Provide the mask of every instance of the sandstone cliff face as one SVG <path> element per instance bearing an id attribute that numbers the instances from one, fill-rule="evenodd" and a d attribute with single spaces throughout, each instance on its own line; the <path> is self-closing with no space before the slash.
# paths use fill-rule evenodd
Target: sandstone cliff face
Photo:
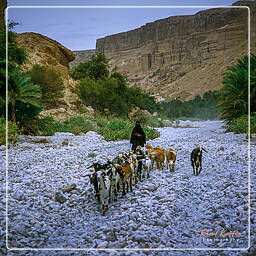
<path id="1" fill-rule="evenodd" d="M 97 40 L 96 47 L 96 52 L 104 53 L 110 61 L 110 65 L 119 67 L 119 71 L 125 73 L 128 77 L 130 82 L 137 85 L 144 90 L 154 95 L 160 100 L 167 100 L 179 97 L 183 100 L 187 100 L 192 98 L 196 95 L 200 95 L 209 90 L 217 90 L 221 88 L 222 73 L 235 59 L 248 53 L 248 12 L 247 8 L 235 8 L 217 8 L 198 12 L 194 15 L 170 17 L 147 24 L 137 29 L 126 32 L 113 35 L 103 38 Z M 255 17 L 256 2 L 237 2 L 236 5 L 249 5 L 251 10 L 251 26 L 252 46 L 255 46 L 255 30 L 256 28 Z"/>
<path id="2" fill-rule="evenodd" d="M 34 33 L 24 33 L 20 34 L 17 34 L 17 41 L 19 46 L 25 49 L 28 54 L 28 59 L 24 66 L 23 65 L 24 70 L 29 70 L 34 64 L 38 64 L 51 67 L 60 73 L 65 85 L 64 94 L 62 101 L 62 105 L 57 109 L 47 110 L 42 112 L 42 115 L 52 115 L 56 119 L 62 121 L 69 117 L 74 116 L 80 103 L 78 96 L 74 92 L 75 82 L 69 76 L 69 63 L 75 59 L 75 55 L 68 49 L 56 41 L 40 34 Z"/>
<path id="3" fill-rule="evenodd" d="M 26 65 L 23 67 L 26 69 L 30 69 L 32 65 L 37 64 L 45 65 L 54 67 L 55 69 L 59 71 L 64 79 L 68 79 L 69 62 L 74 61 L 75 57 L 72 51 L 69 50 L 62 45 L 56 41 L 40 34 L 36 33 L 22 33 L 17 35 L 17 40 L 19 46 L 25 49 L 29 56 Z"/>
<path id="4" fill-rule="evenodd" d="M 73 52 L 75 56 L 75 60 L 69 63 L 70 67 L 73 67 L 78 65 L 82 62 L 86 62 L 86 61 L 90 60 L 90 59 L 95 53 L 95 49 L 90 49 L 92 50 L 85 50 L 73 51 Z"/>

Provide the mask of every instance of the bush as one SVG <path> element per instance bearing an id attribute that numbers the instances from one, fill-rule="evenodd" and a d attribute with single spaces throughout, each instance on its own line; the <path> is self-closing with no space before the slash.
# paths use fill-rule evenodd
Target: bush
<path id="1" fill-rule="evenodd" d="M 116 120 L 109 121 L 106 126 L 102 127 L 98 129 L 98 133 L 102 135 L 106 141 L 126 140 L 129 140 L 131 132 L 134 127 L 134 122 L 126 120 L 118 119 L 114 119 Z M 159 133 L 155 129 L 147 127 L 143 127 L 144 131 L 146 135 L 147 140 L 152 139 L 159 137 Z"/>
<path id="2" fill-rule="evenodd" d="M 242 116 L 238 118 L 231 121 L 228 127 L 228 131 L 231 131 L 237 133 L 248 133 L 248 115 L 242 115 Z M 250 121 L 251 121 L 251 133 L 256 133 L 256 113 L 252 113 Z"/>
<path id="3" fill-rule="evenodd" d="M 54 102 L 55 106 L 57 102 L 52 100 L 57 99 L 63 97 L 63 92 L 62 92 L 64 88 L 63 81 L 59 72 L 50 67 L 42 66 L 38 64 L 32 66 L 32 68 L 28 73 L 31 78 L 31 82 L 40 85 L 42 89 L 42 99 L 44 103 L 50 103 Z"/>
<path id="4" fill-rule="evenodd" d="M 78 94 L 84 103 L 85 105 L 89 105 L 103 113 L 105 109 L 109 109 L 111 113 L 114 113 L 120 116 L 127 114 L 130 108 L 127 103 L 125 98 L 123 94 L 123 90 L 121 88 L 120 81 L 113 78 L 109 80 L 99 80 L 98 82 L 94 82 L 92 79 L 86 78 L 79 83 L 77 87 Z"/>
<path id="5" fill-rule="evenodd" d="M 62 122 L 56 121 L 50 117 L 39 118 L 35 120 L 29 122 L 24 131 L 25 134 L 42 135 L 46 136 L 49 135 L 53 135 L 57 132 L 70 132 L 76 135 L 90 131 L 95 131 L 99 134 L 102 135 L 105 140 L 110 141 L 129 139 L 132 130 L 134 126 L 134 122 L 127 120 L 119 118 L 113 118 L 109 120 L 102 116 L 95 118 L 89 118 L 82 116 L 71 117 L 68 121 Z M 144 127 L 145 135 L 146 133 L 147 140 L 152 139 L 159 137 L 159 133 L 154 128 Z"/>
<path id="6" fill-rule="evenodd" d="M 55 134 L 57 132 L 69 132 L 78 135 L 81 133 L 85 133 L 89 131 L 93 131 L 96 130 L 97 125 L 93 122 L 92 121 L 82 117 L 78 116 L 77 117 L 73 117 L 68 120 L 65 122 L 61 122 L 57 121 L 50 117 L 39 118 L 28 123 L 24 129 L 23 131 L 25 134 L 40 135 L 50 136 Z"/>
<path id="7" fill-rule="evenodd" d="M 80 80 L 85 78 L 89 78 L 96 82 L 102 79 L 106 79 L 109 75 L 108 62 L 104 54 L 99 53 L 92 56 L 91 60 L 87 61 L 88 62 L 81 63 L 77 66 L 71 69 L 70 74 L 71 77 L 76 80 Z"/>
<path id="8" fill-rule="evenodd" d="M 9 120 L 8 125 L 8 144 L 11 143 L 15 143 L 17 141 L 17 137 L 18 137 L 20 131 L 16 123 L 10 122 Z M 0 145 L 5 145 L 6 143 L 6 120 L 4 118 L 0 117 Z"/>

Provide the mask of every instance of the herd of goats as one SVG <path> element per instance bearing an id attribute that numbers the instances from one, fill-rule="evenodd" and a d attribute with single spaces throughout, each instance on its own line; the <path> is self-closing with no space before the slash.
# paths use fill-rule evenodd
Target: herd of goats
<path id="1" fill-rule="evenodd" d="M 107 160 L 105 164 L 93 163 L 89 168 L 92 173 L 90 176 L 90 181 L 94 188 L 97 200 L 100 205 L 102 215 L 104 215 L 108 209 L 110 202 L 116 200 L 120 189 L 120 184 L 123 188 L 122 192 L 123 196 L 130 191 L 132 191 L 132 185 L 136 184 L 144 178 L 149 178 L 151 170 L 156 166 L 157 169 L 164 169 L 165 165 L 172 173 L 175 170 L 176 154 L 175 150 L 171 149 L 165 149 L 161 147 L 153 147 L 148 143 L 145 148 L 140 146 L 137 147 L 135 151 L 127 152 L 120 152 L 116 158 L 111 161 Z M 191 153 L 191 165 L 192 165 L 194 174 L 197 175 L 201 172 L 202 166 L 202 151 L 207 152 L 203 147 L 196 147 Z"/>

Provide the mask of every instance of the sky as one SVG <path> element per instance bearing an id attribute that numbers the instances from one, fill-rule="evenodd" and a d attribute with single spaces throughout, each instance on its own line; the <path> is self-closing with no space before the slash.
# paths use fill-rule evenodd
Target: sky
<path id="1" fill-rule="evenodd" d="M 59 42 L 70 50 L 84 50 L 96 48 L 96 39 L 104 37 L 109 35 L 127 31 L 140 27 L 150 22 L 171 16 L 190 15 L 204 9 L 208 9 L 208 6 L 228 6 L 235 2 L 235 0 L 142 0 L 78 0 L 8 0 L 8 6 L 7 15 L 9 20 L 21 23 L 15 27 L 14 31 L 19 33 L 28 32 L 34 32 L 42 34 L 51 38 Z M 110 6 L 141 6 L 144 8 L 114 8 Z M 145 8 L 145 6 L 160 6 L 164 8 Z M 181 8 L 172 8 L 163 6 L 181 6 Z M 101 6 L 101 8 L 87 8 L 91 6 Z M 69 8 L 62 8 L 59 6 L 69 6 Z M 183 6 L 198 6 L 189 8 Z M 31 8 L 21 6 L 30 6 Z M 50 6 L 56 6 L 53 8 Z"/>

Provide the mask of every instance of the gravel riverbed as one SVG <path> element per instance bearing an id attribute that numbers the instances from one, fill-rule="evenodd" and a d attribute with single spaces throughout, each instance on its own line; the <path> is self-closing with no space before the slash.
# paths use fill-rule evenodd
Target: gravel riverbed
<path id="1" fill-rule="evenodd" d="M 251 230 L 251 245 L 255 246 L 256 239 L 255 234 L 256 229 L 255 204 L 256 200 L 255 185 L 251 185 L 251 210 L 248 203 L 249 176 L 248 159 L 248 145 L 244 134 L 225 133 L 222 121 L 208 121 L 206 122 L 182 122 L 181 125 L 191 124 L 194 128 L 159 128 L 161 137 L 147 142 L 154 146 L 171 147 L 177 151 L 177 159 L 175 172 L 153 170 L 149 179 L 145 179 L 133 187 L 133 191 L 122 197 L 120 193 L 117 201 L 110 204 L 110 208 L 105 217 L 101 216 L 88 175 L 88 166 L 95 161 L 114 158 L 121 151 L 128 151 L 131 147 L 129 141 L 107 142 L 94 132 L 89 132 L 82 136 L 65 133 L 58 133 L 53 136 L 21 136 L 18 143 L 8 150 L 8 248 L 45 248 L 69 248 L 70 251 L 30 250 L 5 250 L 5 240 L 1 240 L 1 252 L 5 255 L 141 255 L 256 255 L 255 247 L 248 250 L 239 250 L 248 247 L 249 223 Z M 2 199 L 0 204 L 1 214 L 1 235 L 5 237 L 5 168 L 6 152 L 2 146 L 0 153 L 1 180 L 3 185 L 1 189 Z M 190 162 L 190 153 L 196 145 L 203 146 L 209 153 L 203 153 L 203 169 L 199 176 L 194 176 Z M 255 142 L 251 142 L 251 183 L 255 184 L 256 179 L 255 168 L 256 149 Z M 66 202 L 61 203 L 55 200 L 56 192 L 60 192 Z M 74 183 L 77 189 L 64 193 L 60 191 Z M 75 248 L 82 251 L 71 251 Z M 97 251 L 96 247 L 104 250 Z"/>

